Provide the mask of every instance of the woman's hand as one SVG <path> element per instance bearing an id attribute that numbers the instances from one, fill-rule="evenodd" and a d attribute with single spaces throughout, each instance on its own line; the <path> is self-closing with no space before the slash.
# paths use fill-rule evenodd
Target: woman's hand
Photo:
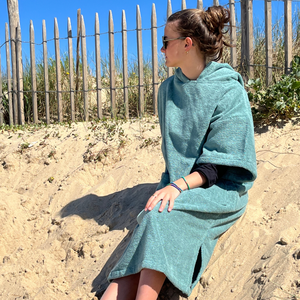
<path id="1" fill-rule="evenodd" d="M 180 192 L 175 188 L 169 185 L 161 189 L 156 191 L 149 199 L 145 207 L 145 211 L 149 210 L 150 212 L 157 204 L 157 203 L 161 201 L 160 207 L 159 208 L 159 212 L 162 212 L 163 210 L 169 201 L 168 212 L 170 212 L 173 208 L 175 199 L 179 196 Z"/>

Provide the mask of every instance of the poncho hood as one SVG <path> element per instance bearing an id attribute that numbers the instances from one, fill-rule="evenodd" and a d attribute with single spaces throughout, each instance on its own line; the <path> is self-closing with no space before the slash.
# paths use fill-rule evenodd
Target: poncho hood
<path id="1" fill-rule="evenodd" d="M 207 82 L 211 81 L 215 83 L 216 82 L 227 82 L 231 80 L 233 80 L 238 81 L 243 87 L 244 85 L 242 78 L 240 74 L 233 70 L 231 66 L 227 64 L 223 64 L 214 62 L 209 62 L 206 66 L 203 71 L 200 75 L 196 80 L 192 80 L 185 76 L 180 67 L 175 70 L 174 78 L 175 77 L 183 83 L 196 82 L 207 81 Z"/>

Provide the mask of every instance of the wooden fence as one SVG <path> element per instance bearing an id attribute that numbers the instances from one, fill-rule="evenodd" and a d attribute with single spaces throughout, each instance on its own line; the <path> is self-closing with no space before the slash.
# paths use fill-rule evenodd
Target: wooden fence
<path id="1" fill-rule="evenodd" d="M 37 91 L 37 78 L 34 28 L 31 20 L 30 25 L 30 56 L 31 90 L 23 91 L 22 45 L 20 27 L 16 27 L 16 40 L 9 39 L 8 24 L 5 24 L 5 42 L 0 47 L 6 47 L 6 79 L 0 74 L 0 125 L 5 123 L 4 113 L 7 117 L 6 124 L 25 124 L 24 105 L 24 93 L 32 93 L 31 117 L 26 121 L 36 123 L 43 121 L 48 124 L 54 121 L 75 121 L 76 117 L 74 100 L 78 92 L 82 94 L 83 108 L 83 120 L 88 121 L 90 117 L 89 108 L 89 97 L 91 92 L 95 93 L 97 101 L 96 110 L 96 118 L 103 118 L 101 92 L 104 88 L 102 87 L 101 68 L 100 43 L 99 17 L 96 13 L 94 34 L 95 42 L 95 88 L 89 89 L 88 83 L 89 79 L 87 57 L 85 21 L 78 9 L 77 22 L 76 49 L 73 49 L 73 38 L 70 18 L 68 21 L 68 52 L 69 70 L 68 79 L 69 83 L 68 90 L 64 89 L 64 79 L 62 79 L 60 50 L 60 41 L 59 30 L 56 17 L 54 23 L 54 38 L 55 52 L 56 86 L 51 91 L 49 84 L 47 45 L 50 41 L 46 36 L 46 25 L 44 20 L 42 24 L 44 87 L 43 91 Z M 239 67 L 245 77 L 253 78 L 253 20 L 253 0 L 242 0 L 241 4 L 241 55 L 239 59 Z M 136 15 L 136 33 L 138 61 L 138 113 L 141 117 L 145 111 L 144 98 L 145 91 L 142 40 L 142 31 L 141 16 L 139 6 L 137 6 Z M 109 16 L 109 29 L 107 34 L 109 39 L 109 77 L 110 110 L 112 118 L 116 116 L 116 90 L 121 88 L 116 86 L 115 56 L 114 35 L 114 24 L 111 10 Z M 160 81 L 158 74 L 158 65 L 157 22 L 155 5 L 153 3 L 151 17 L 151 29 L 152 63 L 152 77 L 153 113 L 157 115 L 157 94 Z M 129 90 L 128 72 L 127 29 L 125 11 L 122 11 L 122 62 L 123 72 L 122 77 L 123 83 L 122 87 L 124 103 L 124 117 L 129 118 Z M 265 20 L 266 80 L 267 84 L 272 83 L 272 0 L 265 0 Z M 292 59 L 292 0 L 284 0 L 285 69 L 285 73 L 289 72 Z M 229 0 L 228 5 L 230 9 L 232 29 L 230 35 L 230 41 L 232 45 L 237 45 L 236 10 L 235 0 Z M 57 111 L 51 119 L 49 99 L 51 93 L 56 95 Z M 38 115 L 38 96 L 41 92 L 44 96 L 45 116 Z M 233 47 L 230 54 L 231 65 L 236 68 L 238 63 L 237 48 Z M 63 113 L 63 101 L 62 97 L 66 92 L 69 96 L 68 100 L 69 110 L 68 118 Z M 167 17 L 172 13 L 171 0 L 168 0 L 167 11 Z M 197 0 L 197 8 L 203 9 L 203 0 Z M 186 9 L 186 1 L 182 0 L 181 9 Z M 172 75 L 172 69 L 167 67 L 167 76 Z M 214 0 L 212 5 L 219 5 L 219 0 Z M 82 82 L 79 84 L 79 70 L 82 76 Z M 6 85 L 6 94 L 2 89 L 4 81 Z M 10 53 L 10 49 L 16 49 L 14 53 Z M 1 51 L 0 53 L 0 71 L 1 69 Z M 76 59 L 72 57 L 76 51 Z M 82 85 L 81 90 L 78 85 Z"/>

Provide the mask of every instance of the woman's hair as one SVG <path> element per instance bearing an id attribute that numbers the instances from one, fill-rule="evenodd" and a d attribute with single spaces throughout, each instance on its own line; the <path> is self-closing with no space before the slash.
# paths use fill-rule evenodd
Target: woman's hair
<path id="1" fill-rule="evenodd" d="M 187 9 L 174 13 L 168 18 L 167 22 L 171 22 L 178 21 L 176 31 L 180 33 L 184 37 L 191 37 L 194 43 L 196 43 L 201 52 L 215 61 L 221 60 L 224 45 L 225 46 L 231 47 L 231 45 L 225 41 L 224 35 L 228 32 L 229 27 L 227 25 L 227 30 L 223 30 L 226 24 L 230 22 L 230 11 L 222 6 L 211 6 L 206 11 L 198 9 Z"/>

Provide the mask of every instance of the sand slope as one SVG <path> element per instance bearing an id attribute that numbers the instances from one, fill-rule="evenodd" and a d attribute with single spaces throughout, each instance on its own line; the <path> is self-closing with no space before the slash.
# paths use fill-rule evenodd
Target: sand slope
<path id="1" fill-rule="evenodd" d="M 164 168 L 160 147 L 160 134 L 157 119 L 152 118 L 123 123 L 114 123 L 107 121 L 103 123 L 81 123 L 62 126 L 55 125 L 36 130 L 32 127 L 24 131 L 3 131 L 0 135 L 0 246 L 0 299 L 97 299 L 96 292 L 106 287 L 107 274 L 123 251 L 136 224 L 136 216 L 154 190 Z M 256 133 L 256 141 L 259 177 L 250 193 L 250 199 L 247 212 L 237 224 L 221 237 L 211 261 L 199 284 L 189 299 L 227 300 L 256 299 L 295 299 L 292 295 L 300 297 L 300 201 L 299 197 L 300 167 L 300 126 L 289 124 L 282 128 L 270 128 L 264 133 Z M 173 300 L 179 299 L 179 295 L 172 295 Z"/>

